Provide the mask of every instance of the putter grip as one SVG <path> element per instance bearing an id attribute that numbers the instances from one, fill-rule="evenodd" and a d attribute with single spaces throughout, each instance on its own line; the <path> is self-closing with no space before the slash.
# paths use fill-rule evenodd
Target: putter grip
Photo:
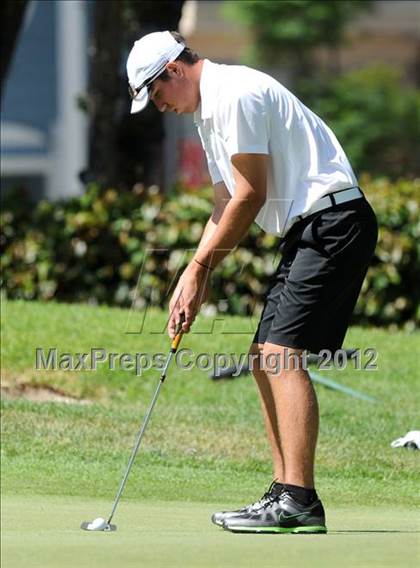
<path id="1" fill-rule="evenodd" d="M 172 351 L 176 351 L 178 347 L 182 337 L 183 332 L 182 331 L 182 325 L 185 321 L 185 317 L 183 313 L 180 314 L 181 318 L 180 322 L 177 324 L 175 332 L 176 334 L 172 342 L 172 343 L 171 347 Z"/>

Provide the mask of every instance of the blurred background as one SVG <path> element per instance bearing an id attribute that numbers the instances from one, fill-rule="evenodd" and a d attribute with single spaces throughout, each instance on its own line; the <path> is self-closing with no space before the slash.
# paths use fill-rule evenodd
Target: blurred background
<path id="1" fill-rule="evenodd" d="M 142 113 L 131 116 L 124 62 L 135 39 L 156 30 L 178 30 L 201 56 L 220 63 L 252 65 L 275 76 L 332 127 L 343 146 L 380 220 L 380 238 L 374 262 L 369 272 L 353 319 L 356 323 L 414 328 L 419 322 L 420 80 L 420 1 L 355 1 L 341 0 L 171 1 L 97 0 L 35 1 L 9 0 L 2 3 L 1 117 L 2 293 L 11 298 L 71 301 L 142 307 L 150 303 L 164 308 L 168 300 L 168 283 L 187 260 L 183 251 L 196 245 L 211 210 L 209 181 L 204 154 L 191 116 L 161 115 L 152 104 Z M 208 313 L 251 314 L 260 304 L 267 274 L 274 269 L 277 239 L 261 233 L 254 225 L 249 236 L 215 273 Z M 141 284 L 137 276 L 144 267 Z M 240 282 L 234 277 L 241 270 Z"/>

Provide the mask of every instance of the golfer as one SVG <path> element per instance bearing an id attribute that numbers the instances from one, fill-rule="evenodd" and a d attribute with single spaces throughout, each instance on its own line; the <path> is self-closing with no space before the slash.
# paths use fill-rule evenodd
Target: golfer
<path id="1" fill-rule="evenodd" d="M 260 500 L 238 510 L 213 513 L 213 522 L 232 532 L 326 533 L 325 511 L 314 486 L 314 461 L 319 419 L 316 395 L 303 363 L 303 353 L 325 349 L 334 352 L 341 346 L 377 241 L 377 225 L 375 215 L 360 188 L 345 153 L 330 128 L 280 83 L 268 75 L 244 66 L 217 64 L 194 53 L 177 32 L 152 32 L 135 43 L 126 62 L 133 113 L 141 111 L 150 99 L 161 112 L 193 113 L 205 152 L 214 189 L 214 208 L 193 258 L 180 278 L 170 303 L 169 332 L 173 337 L 176 325 L 184 316 L 183 331 L 189 330 L 200 307 L 207 297 L 211 272 L 240 242 L 254 221 L 267 233 L 278 235 L 281 261 L 270 283 L 261 317 L 249 352 L 254 356 L 253 371 L 259 390 L 266 430 L 271 448 L 274 472 L 273 481 Z"/>

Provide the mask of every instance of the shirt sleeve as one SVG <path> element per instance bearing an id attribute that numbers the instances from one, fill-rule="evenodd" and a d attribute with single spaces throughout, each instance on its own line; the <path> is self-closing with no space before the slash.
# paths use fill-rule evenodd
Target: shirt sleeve
<path id="1" fill-rule="evenodd" d="M 227 150 L 230 158 L 235 154 L 244 153 L 269 154 L 269 140 L 270 136 L 268 114 L 262 94 L 250 92 L 245 92 L 235 98 L 226 105 L 222 114 L 222 122 L 221 126 Z"/>
<path id="2" fill-rule="evenodd" d="M 206 150 L 206 155 L 209 173 L 212 181 L 213 186 L 214 185 L 223 181 L 223 179 L 218 168 L 216 163 L 209 155 Z"/>

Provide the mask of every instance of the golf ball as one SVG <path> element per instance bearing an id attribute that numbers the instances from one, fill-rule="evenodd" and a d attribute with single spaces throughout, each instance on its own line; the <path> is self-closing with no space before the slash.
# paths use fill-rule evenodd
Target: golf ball
<path id="1" fill-rule="evenodd" d="M 107 525 L 106 521 L 102 518 L 97 518 L 91 522 L 88 528 L 91 530 L 100 530 L 104 529 Z"/>

